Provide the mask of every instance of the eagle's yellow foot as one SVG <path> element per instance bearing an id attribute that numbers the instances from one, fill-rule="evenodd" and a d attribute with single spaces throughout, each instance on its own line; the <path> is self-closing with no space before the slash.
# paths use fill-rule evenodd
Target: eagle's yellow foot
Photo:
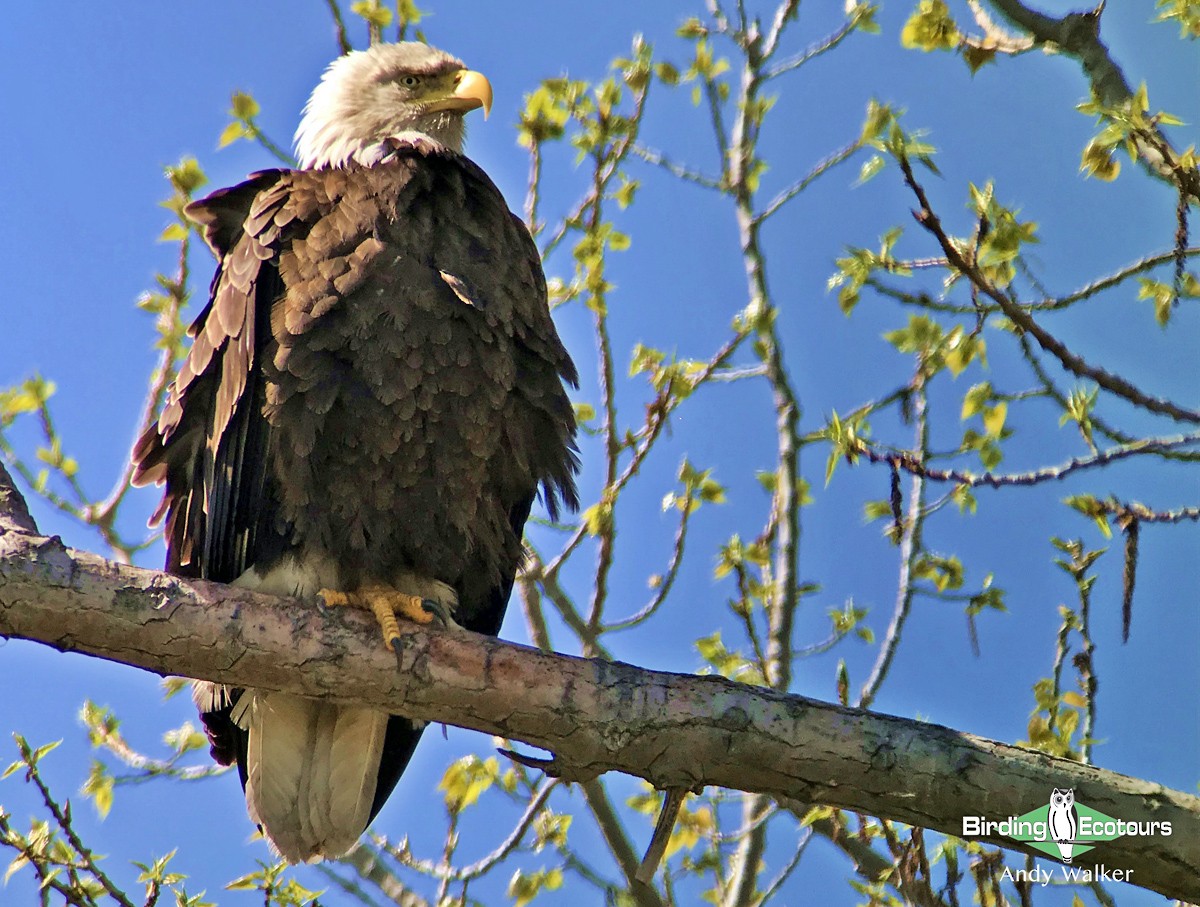
<path id="1" fill-rule="evenodd" d="M 372 611 L 381 629 L 387 650 L 394 652 L 394 641 L 401 637 L 396 615 L 401 615 L 417 623 L 428 624 L 437 616 L 445 624 L 446 615 L 441 605 L 414 595 L 403 593 L 390 586 L 365 586 L 353 592 L 325 589 L 320 590 L 318 594 L 326 606 L 354 606 Z"/>

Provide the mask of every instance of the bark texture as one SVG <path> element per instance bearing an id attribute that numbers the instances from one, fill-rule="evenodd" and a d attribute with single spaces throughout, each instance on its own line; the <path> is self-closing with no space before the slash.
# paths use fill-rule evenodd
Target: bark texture
<path id="1" fill-rule="evenodd" d="M 1130 882 L 1181 900 L 1200 900 L 1200 798 L 1140 780 L 928 724 L 834 705 L 716 678 L 649 671 L 621 663 L 551 654 L 471 633 L 446 633 L 405 625 L 397 662 L 383 648 L 370 615 L 341 609 L 325 612 L 301 603 L 117 564 L 28 532 L 21 520 L 0 520 L 0 636 L 38 641 L 65 652 L 80 652 L 149 670 L 375 707 L 525 742 L 556 754 L 550 770 L 576 781 L 614 770 L 645 778 L 659 788 L 718 786 L 844 808 L 961 836 L 964 814 L 998 820 L 1024 813 L 1048 801 L 1051 788 L 1075 788 L 1077 800 L 1120 820 L 1171 822 L 1171 836 L 1126 837 L 1098 845 L 1084 861 L 1133 870 Z M 989 839 L 1008 848 L 1022 849 L 1008 839 Z"/>

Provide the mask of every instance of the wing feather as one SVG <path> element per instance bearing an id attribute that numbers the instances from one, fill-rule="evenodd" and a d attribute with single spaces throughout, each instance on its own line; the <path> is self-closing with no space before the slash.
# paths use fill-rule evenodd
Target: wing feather
<path id="1" fill-rule="evenodd" d="M 155 518 L 167 517 L 168 570 L 230 583 L 250 565 L 257 531 L 274 521 L 268 481 L 269 426 L 261 414 L 265 390 L 257 360 L 270 339 L 270 305 L 282 288 L 268 248 L 278 239 L 274 219 L 277 209 L 287 205 L 286 173 L 270 170 L 189 206 L 186 213 L 199 224 L 219 260 L 208 304 L 192 326 L 193 344 L 170 390 L 162 416 L 140 439 L 134 450 L 135 484 L 166 483 L 166 493 Z M 251 221 L 249 211 L 260 211 L 260 219 Z"/>

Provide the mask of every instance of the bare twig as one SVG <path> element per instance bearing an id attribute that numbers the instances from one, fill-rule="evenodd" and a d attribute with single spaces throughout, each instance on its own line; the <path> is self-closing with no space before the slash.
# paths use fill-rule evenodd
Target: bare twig
<path id="1" fill-rule="evenodd" d="M 689 792 L 686 788 L 674 788 L 666 791 L 649 845 L 636 873 L 636 880 L 645 885 L 652 884 L 669 842 L 679 812 Z"/>
<path id="2" fill-rule="evenodd" d="M 326 0 L 334 25 L 339 54 L 344 55 L 350 53 L 353 48 L 348 36 L 345 24 L 338 0 Z"/>
<path id="3" fill-rule="evenodd" d="M 915 588 L 914 570 L 922 552 L 922 532 L 924 524 L 925 476 L 914 473 L 911 480 L 908 502 L 899 539 L 899 566 L 893 615 L 870 673 L 859 694 L 857 705 L 862 708 L 870 708 L 892 664 L 911 609 Z M 921 464 L 928 457 L 929 433 L 927 414 L 927 397 L 922 376 L 923 372 L 919 367 L 912 396 L 915 422 L 915 444 L 916 456 Z"/>

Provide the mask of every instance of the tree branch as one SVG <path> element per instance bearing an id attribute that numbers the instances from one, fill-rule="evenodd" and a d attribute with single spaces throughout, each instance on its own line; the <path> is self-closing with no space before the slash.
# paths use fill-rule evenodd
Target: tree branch
<path id="1" fill-rule="evenodd" d="M 1171 897 L 1195 900 L 1200 892 L 1200 799 L 1162 786 L 929 724 L 842 707 L 716 677 L 668 674 L 617 663 L 551 654 L 466 632 L 446 633 L 406 624 L 398 644 L 403 670 L 380 645 L 371 617 L 344 608 L 325 611 L 300 603 L 114 563 L 22 531 L 10 522 L 0 523 L 0 636 L 40 641 L 61 651 L 84 653 L 153 671 L 364 705 L 526 742 L 556 754 L 550 768 L 576 781 L 614 770 L 645 778 L 658 789 L 713 785 L 844 808 L 960 836 L 964 814 L 1004 819 L 1044 803 L 1052 787 L 1073 787 L 1080 802 L 1125 821 L 1171 821 L 1172 835 L 1123 837 L 1097 847 L 1105 864 L 1133 870 L 1131 882 Z M 1022 851 L 1012 840 L 986 839 Z"/>
<path id="2" fill-rule="evenodd" d="M 1012 24 L 1026 31 L 1037 45 L 1053 45 L 1079 62 L 1097 98 L 1107 107 L 1116 107 L 1128 101 L 1134 95 L 1123 72 L 1100 37 L 1101 16 L 1104 4 L 1085 12 L 1071 12 L 1058 19 L 1038 12 L 1019 0 L 990 0 L 991 5 Z M 1178 154 L 1156 124 L 1145 137 L 1134 136 L 1140 160 L 1151 174 L 1181 188 L 1189 197 L 1192 204 L 1200 203 L 1200 170 L 1180 168 Z"/>
<path id="3" fill-rule="evenodd" d="M 1079 377 L 1091 380 L 1110 393 L 1150 412 L 1193 424 L 1200 423 L 1200 411 L 1181 407 L 1170 400 L 1150 395 L 1119 375 L 1087 362 L 1034 320 L 1026 309 L 1009 297 L 987 278 L 974 262 L 967 260 L 945 231 L 922 186 L 916 179 L 910 161 L 902 155 L 897 158 L 905 179 L 921 207 L 912 214 L 919 224 L 932 234 L 942 248 L 950 264 L 968 278 L 971 284 L 994 301 L 1005 315 L 1022 331 L 1032 336 L 1045 351 L 1056 358 L 1065 370 Z"/>

